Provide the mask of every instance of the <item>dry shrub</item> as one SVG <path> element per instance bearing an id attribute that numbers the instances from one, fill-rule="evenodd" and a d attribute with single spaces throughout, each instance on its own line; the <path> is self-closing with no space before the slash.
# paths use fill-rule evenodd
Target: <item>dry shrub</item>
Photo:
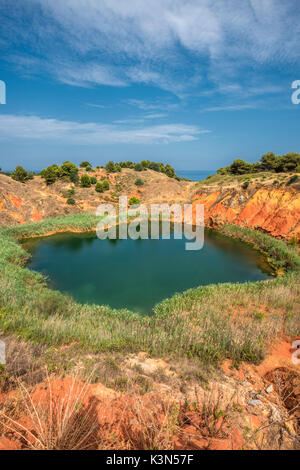
<path id="1" fill-rule="evenodd" d="M 124 411 L 123 418 L 121 425 L 121 431 L 129 449 L 140 450 L 169 450 L 173 449 L 173 438 L 177 429 L 178 411 L 178 407 L 173 401 L 159 397 L 152 396 L 151 401 L 147 403 L 140 397 L 135 397 L 133 402 L 127 405 Z"/>
<path id="2" fill-rule="evenodd" d="M 88 389 L 89 383 L 82 384 L 75 376 L 70 386 L 64 395 L 60 396 L 54 393 L 51 382 L 48 377 L 48 387 L 46 391 L 46 396 L 37 403 L 24 385 L 19 382 L 19 388 L 21 395 L 24 409 L 26 410 L 26 418 L 18 421 L 9 416 L 5 411 L 1 412 L 0 417 L 1 425 L 18 438 L 22 443 L 24 448 L 47 450 L 84 450 L 92 448 L 97 448 L 99 444 L 98 440 L 99 430 L 96 408 L 96 402 L 94 401 L 85 406 L 84 402 Z"/>
<path id="3" fill-rule="evenodd" d="M 45 370 L 42 366 L 42 357 L 45 349 L 44 347 L 28 344 L 24 340 L 17 339 L 10 335 L 6 336 L 2 335 L 0 331 L 0 339 L 6 343 L 6 365 L 1 367 L 0 364 L 0 393 L 6 393 L 11 390 L 15 389 L 18 385 L 18 380 L 20 380 L 28 386 L 34 385 L 42 381 L 46 378 Z"/>
<path id="4" fill-rule="evenodd" d="M 225 400 L 224 393 L 220 388 L 212 388 L 212 389 L 204 393 L 203 397 L 199 397 L 197 390 L 195 390 L 195 394 L 196 400 L 192 403 L 186 402 L 181 405 L 179 412 L 179 423 L 181 436 L 186 440 L 187 444 L 193 438 L 203 438 L 207 440 L 207 448 L 209 448 L 211 439 L 224 439 L 228 437 L 228 421 L 235 393 L 230 398 Z"/>
<path id="5" fill-rule="evenodd" d="M 275 389 L 279 396 L 282 404 L 286 409 L 290 417 L 297 427 L 298 435 L 300 442 L 300 375 L 296 372 L 285 367 L 279 367 L 267 373 L 265 376 L 266 379 L 274 384 Z"/>

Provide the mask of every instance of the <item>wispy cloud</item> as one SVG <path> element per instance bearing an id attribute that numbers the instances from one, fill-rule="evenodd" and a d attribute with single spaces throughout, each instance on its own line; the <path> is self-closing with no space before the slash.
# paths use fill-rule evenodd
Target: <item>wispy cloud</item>
<path id="1" fill-rule="evenodd" d="M 164 118 L 168 115 L 167 114 L 159 113 L 153 113 L 151 114 L 145 115 L 144 118 L 147 119 L 157 119 Z"/>
<path id="2" fill-rule="evenodd" d="M 180 106 L 178 102 L 174 102 L 163 100 L 157 100 L 153 101 L 136 99 L 129 99 L 125 101 L 125 104 L 136 108 L 140 110 L 145 111 L 149 113 L 149 116 L 157 114 L 162 115 L 160 114 L 165 114 L 166 111 L 171 111 L 176 109 Z M 159 113 L 156 111 L 164 111 L 164 113 Z"/>
<path id="3" fill-rule="evenodd" d="M 102 109 L 105 109 L 109 107 L 109 106 L 101 104 L 95 103 L 85 103 L 86 106 L 91 107 Z"/>
<path id="4" fill-rule="evenodd" d="M 58 142 L 62 141 L 66 144 L 75 145 L 95 145 L 118 144 L 148 144 L 163 143 L 165 144 L 177 142 L 195 141 L 203 134 L 209 133 L 209 130 L 201 129 L 196 126 L 190 126 L 182 124 L 171 124 L 130 128 L 126 128 L 115 125 L 110 125 L 93 122 L 83 123 L 45 118 L 34 116 L 0 115 L 0 140 L 38 140 Z"/>
<path id="5" fill-rule="evenodd" d="M 19 47 L 19 56 L 24 55 L 22 48 L 24 43 L 28 45 L 27 58 L 22 65 L 27 70 L 38 70 L 50 73 L 59 81 L 76 86 L 108 85 L 123 86 L 135 83 L 145 83 L 169 90 L 178 95 L 196 87 L 206 79 L 225 86 L 247 72 L 247 78 L 254 76 L 266 66 L 293 67 L 300 57 L 299 41 L 300 33 L 299 8 L 298 0 L 226 0 L 200 0 L 151 0 L 151 7 L 147 8 L 141 0 L 55 0 L 15 0 L 13 10 L 10 0 L 2 0 L 0 7 L 5 17 L 2 26 L 4 34 L 0 40 L 4 41 L 9 55 L 10 46 Z"/>
<path id="6" fill-rule="evenodd" d="M 236 105 L 220 106 L 210 107 L 202 109 L 201 108 L 201 112 L 209 112 L 228 111 L 239 111 L 243 110 L 256 109 L 257 107 L 256 105 L 246 104 L 242 105 Z"/>

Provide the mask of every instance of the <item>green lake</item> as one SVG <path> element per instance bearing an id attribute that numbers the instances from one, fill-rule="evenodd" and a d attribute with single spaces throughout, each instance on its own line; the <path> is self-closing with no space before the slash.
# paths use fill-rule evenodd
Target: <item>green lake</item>
<path id="1" fill-rule="evenodd" d="M 162 300 L 175 294 L 197 286 L 214 283 L 258 281 L 271 278 L 270 270 L 263 256 L 244 243 L 239 242 L 223 236 L 214 231 L 206 230 L 204 248 L 198 251 L 185 251 L 185 239 L 151 240 L 99 240 L 95 234 L 58 234 L 53 236 L 29 240 L 23 245 L 32 255 L 28 268 L 41 272 L 48 277 L 50 287 L 69 294 L 76 300 L 82 303 L 108 305 L 114 308 L 127 308 L 143 315 L 150 314 L 154 305 Z"/>

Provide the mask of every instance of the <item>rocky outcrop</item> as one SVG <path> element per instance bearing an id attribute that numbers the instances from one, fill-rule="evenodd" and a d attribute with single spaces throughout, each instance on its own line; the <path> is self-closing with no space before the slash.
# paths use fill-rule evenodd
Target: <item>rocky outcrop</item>
<path id="1" fill-rule="evenodd" d="M 198 190 L 193 196 L 193 206 L 200 204 L 204 204 L 205 210 L 205 220 L 207 225 L 213 228 L 229 223 L 246 227 L 262 231 L 271 235 L 277 238 L 289 239 L 294 237 L 300 240 L 300 190 L 295 186 L 290 188 L 286 186 L 282 188 L 275 188 L 271 186 L 260 186 L 252 185 L 245 189 L 241 187 L 219 188 L 207 186 Z"/>

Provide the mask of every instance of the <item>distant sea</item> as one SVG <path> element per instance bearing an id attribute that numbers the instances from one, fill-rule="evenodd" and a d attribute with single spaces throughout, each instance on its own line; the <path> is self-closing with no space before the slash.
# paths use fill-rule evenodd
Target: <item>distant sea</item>
<path id="1" fill-rule="evenodd" d="M 207 170 L 176 170 L 176 174 L 181 177 L 186 178 L 193 181 L 198 181 L 205 180 L 207 176 L 215 174 L 217 172 L 214 170 L 209 171 Z"/>

